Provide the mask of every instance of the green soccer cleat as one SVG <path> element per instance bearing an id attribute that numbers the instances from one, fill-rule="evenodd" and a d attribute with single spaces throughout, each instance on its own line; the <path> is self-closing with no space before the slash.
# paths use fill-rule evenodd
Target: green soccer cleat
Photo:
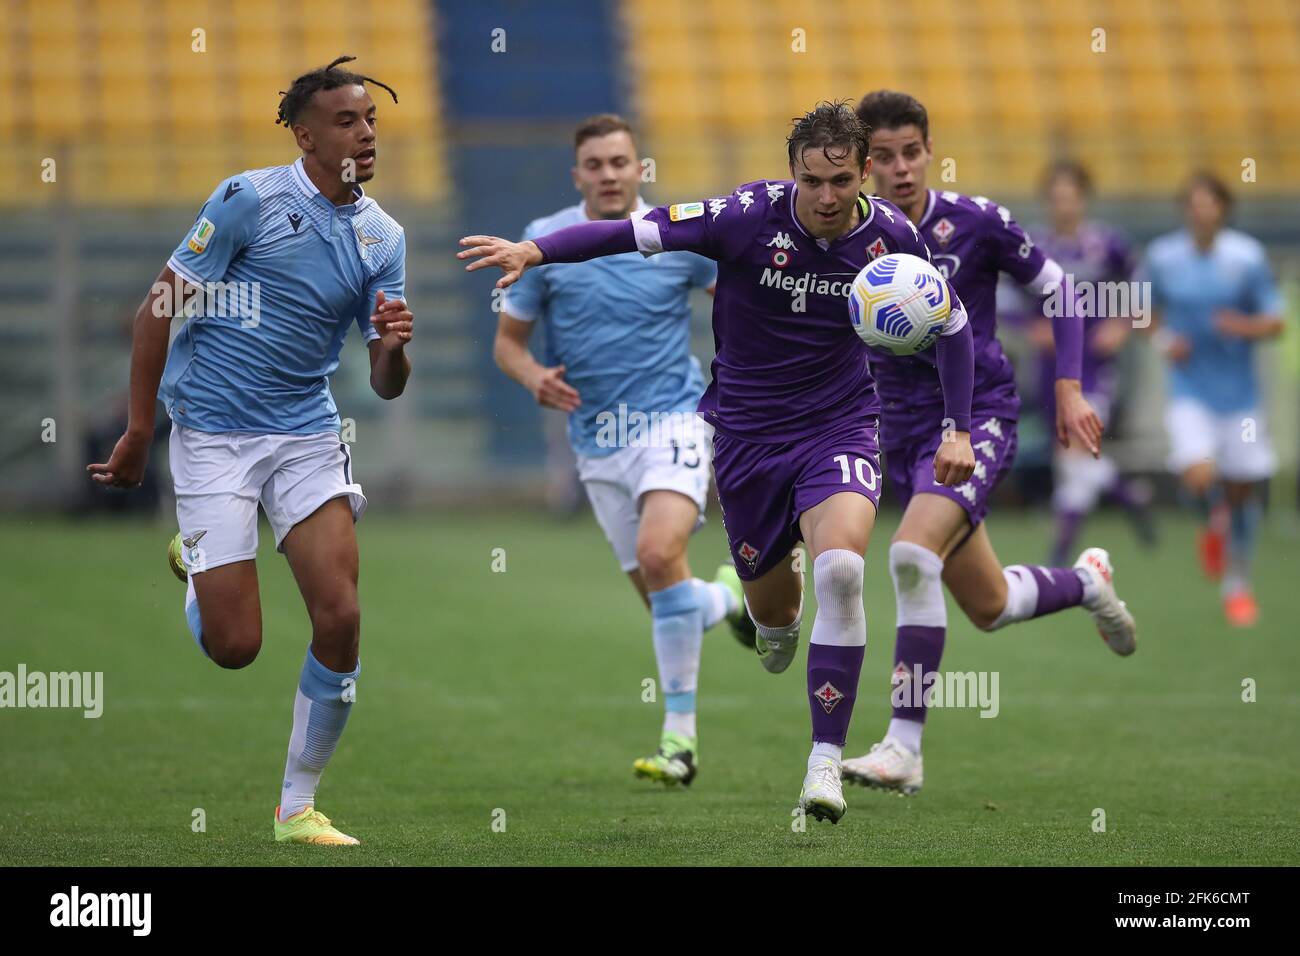
<path id="1" fill-rule="evenodd" d="M 168 560 L 169 566 L 174 575 L 183 583 L 188 583 L 188 573 L 182 559 L 182 535 L 179 531 L 171 541 L 168 548 Z"/>
<path id="2" fill-rule="evenodd" d="M 744 646 L 751 649 L 755 648 L 756 638 L 756 625 L 750 617 L 746 608 L 742 584 L 734 567 L 727 562 L 719 566 L 713 581 L 725 586 L 737 597 L 738 611 L 727 616 L 727 621 L 735 638 Z"/>
<path id="3" fill-rule="evenodd" d="M 279 818 L 279 807 L 276 807 L 274 822 L 275 841 L 305 844 L 347 846 L 359 845 L 360 841 L 333 828 L 330 820 L 321 813 L 310 806 L 282 823 Z"/>
<path id="4" fill-rule="evenodd" d="M 637 777 L 653 780 L 669 786 L 680 784 L 688 786 L 697 774 L 698 751 L 696 740 L 674 732 L 665 731 L 662 735 L 659 748 L 653 756 L 640 758 L 634 762 L 634 772 Z"/>

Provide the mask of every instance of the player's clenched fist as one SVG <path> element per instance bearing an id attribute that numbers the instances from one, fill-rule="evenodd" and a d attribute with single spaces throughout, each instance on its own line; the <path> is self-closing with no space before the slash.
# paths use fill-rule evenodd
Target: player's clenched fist
<path id="1" fill-rule="evenodd" d="M 403 300 L 399 299 L 387 300 L 382 290 L 377 293 L 375 311 L 371 316 L 370 321 L 380 336 L 380 344 L 385 349 L 391 351 L 401 348 L 412 339 L 414 317 Z"/>
<path id="2" fill-rule="evenodd" d="M 940 444 L 934 459 L 935 481 L 943 486 L 952 487 L 967 481 L 973 474 L 975 466 L 975 459 L 968 432 L 950 432 Z"/>
<path id="3" fill-rule="evenodd" d="M 468 272 L 490 266 L 498 266 L 504 274 L 496 283 L 496 287 L 503 289 L 517 281 L 526 268 L 540 264 L 543 258 L 539 247 L 533 241 L 513 242 L 498 237 L 477 235 L 461 238 L 460 244 L 464 249 L 456 254 L 458 259 L 478 259 L 465 267 Z"/>

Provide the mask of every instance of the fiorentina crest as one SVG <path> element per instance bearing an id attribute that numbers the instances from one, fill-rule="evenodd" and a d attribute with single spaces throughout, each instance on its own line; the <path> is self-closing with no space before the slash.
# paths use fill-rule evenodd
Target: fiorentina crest
<path id="1" fill-rule="evenodd" d="M 839 702 L 844 698 L 843 694 L 828 681 L 822 684 L 812 695 L 820 703 L 827 714 L 831 713 Z"/>

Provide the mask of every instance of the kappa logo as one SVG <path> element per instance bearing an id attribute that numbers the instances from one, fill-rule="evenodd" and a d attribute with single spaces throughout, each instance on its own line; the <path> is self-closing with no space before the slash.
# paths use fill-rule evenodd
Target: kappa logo
<path id="1" fill-rule="evenodd" d="M 727 197 L 719 197 L 709 201 L 708 208 L 712 215 L 712 221 L 715 221 L 718 216 L 726 209 L 727 201 Z"/>
<path id="2" fill-rule="evenodd" d="M 208 529 L 203 529 L 188 537 L 182 539 L 183 546 L 188 549 L 193 549 L 197 546 L 199 541 L 208 533 Z"/>
<path id="3" fill-rule="evenodd" d="M 932 233 L 938 241 L 941 247 L 946 247 L 955 232 L 955 226 L 946 217 L 940 219 L 931 229 Z"/>
<path id="4" fill-rule="evenodd" d="M 987 480 L 987 468 L 983 462 L 977 459 L 975 463 L 973 474 L 974 478 L 982 482 Z"/>
<path id="5" fill-rule="evenodd" d="M 295 233 L 298 232 L 302 219 L 302 215 L 294 213 L 287 213 L 287 219 L 292 228 Z"/>
<path id="6" fill-rule="evenodd" d="M 1000 439 L 1004 437 L 1000 422 L 996 419 L 989 419 L 979 426 L 980 430 L 986 431 Z"/>
<path id="7" fill-rule="evenodd" d="M 872 199 L 874 207 L 880 210 L 885 217 L 892 223 L 895 221 L 893 214 L 888 204 L 882 203 L 878 198 L 873 196 Z"/>
<path id="8" fill-rule="evenodd" d="M 959 493 L 971 504 L 975 504 L 977 493 L 973 485 L 969 482 L 966 482 L 961 485 L 957 486 L 954 490 Z"/>
<path id="9" fill-rule="evenodd" d="M 752 190 L 740 191 L 738 190 L 736 194 L 739 202 L 742 208 L 742 213 L 747 211 L 748 207 L 754 203 Z"/>
<path id="10" fill-rule="evenodd" d="M 767 242 L 767 247 L 774 247 L 784 250 L 793 250 L 797 251 L 797 247 L 787 233 L 778 231 L 768 244 Z"/>
<path id="11" fill-rule="evenodd" d="M 753 547 L 746 542 L 742 541 L 737 551 L 738 556 L 748 564 L 752 568 L 753 568 L 760 554 L 759 550 Z"/>
<path id="12" fill-rule="evenodd" d="M 822 684 L 812 695 L 820 703 L 827 714 L 831 713 L 845 695 L 827 681 Z"/>
<path id="13" fill-rule="evenodd" d="M 888 250 L 882 238 L 878 238 L 866 248 L 866 252 L 870 259 L 873 260 L 886 254 Z"/>
<path id="14" fill-rule="evenodd" d="M 769 203 L 775 204 L 784 194 L 784 183 L 765 183 L 766 190 Z"/>
<path id="15" fill-rule="evenodd" d="M 997 460 L 996 449 L 992 441 L 986 439 L 974 444 L 973 447 L 978 450 L 983 454 L 991 461 Z"/>

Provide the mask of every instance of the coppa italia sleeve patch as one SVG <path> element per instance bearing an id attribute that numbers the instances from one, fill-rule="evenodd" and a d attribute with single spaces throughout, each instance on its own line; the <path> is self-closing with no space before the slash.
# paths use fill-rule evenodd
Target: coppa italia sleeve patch
<path id="1" fill-rule="evenodd" d="M 669 213 L 670 221 L 676 222 L 699 217 L 703 215 L 704 211 L 704 206 L 703 202 L 692 202 L 690 203 L 674 204 L 669 207 Z"/>
<path id="2" fill-rule="evenodd" d="M 202 254 L 215 231 L 215 226 L 206 218 L 201 218 L 194 232 L 188 243 L 189 248 L 196 254 Z"/>

